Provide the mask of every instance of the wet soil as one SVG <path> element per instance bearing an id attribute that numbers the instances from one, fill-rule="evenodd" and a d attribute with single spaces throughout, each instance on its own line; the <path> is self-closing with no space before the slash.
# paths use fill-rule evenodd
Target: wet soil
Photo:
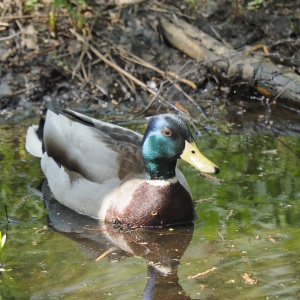
<path id="1" fill-rule="evenodd" d="M 272 130 L 281 134 L 299 134 L 299 107 L 283 108 L 283 102 L 275 101 L 250 89 L 245 83 L 229 86 L 219 80 L 214 74 L 208 73 L 204 65 L 197 61 L 191 59 L 167 43 L 161 33 L 158 19 L 164 15 L 171 15 L 175 18 L 182 18 L 209 34 L 216 39 L 238 50 L 243 50 L 256 46 L 257 52 L 263 55 L 262 48 L 256 45 L 266 45 L 269 52 L 268 60 L 288 66 L 299 74 L 300 56 L 299 36 L 300 32 L 300 1 L 231 1 L 227 0 L 209 1 L 142 1 L 136 4 L 117 5 L 109 1 L 89 1 L 85 4 L 72 3 L 68 9 L 37 4 L 33 7 L 17 5 L 19 1 L 7 0 L 0 4 L 0 111 L 2 121 L 11 118 L 25 118 L 34 114 L 40 115 L 44 113 L 48 100 L 58 101 L 64 106 L 78 109 L 84 112 L 115 120 L 126 120 L 167 111 L 178 112 L 203 125 L 213 126 L 230 123 L 228 128 L 264 130 Z M 96 52 L 91 50 L 91 45 L 111 63 L 108 65 Z M 51 26 L 49 16 L 52 11 L 55 16 L 55 26 Z M 123 74 L 117 67 L 123 69 Z"/>

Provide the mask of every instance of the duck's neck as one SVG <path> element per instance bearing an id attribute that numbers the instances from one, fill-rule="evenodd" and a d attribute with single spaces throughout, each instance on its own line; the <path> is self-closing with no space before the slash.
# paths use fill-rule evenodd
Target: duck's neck
<path id="1" fill-rule="evenodd" d="M 144 161 L 146 172 L 146 179 L 149 180 L 167 180 L 175 177 L 176 160 L 168 161 L 164 159 L 158 159 L 154 161 L 150 161 L 146 160 Z"/>

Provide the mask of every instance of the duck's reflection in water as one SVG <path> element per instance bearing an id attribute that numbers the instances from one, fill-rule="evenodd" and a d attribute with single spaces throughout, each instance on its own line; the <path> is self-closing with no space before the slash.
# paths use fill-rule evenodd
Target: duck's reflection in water
<path id="1" fill-rule="evenodd" d="M 43 193 L 46 206 L 48 210 L 49 221 L 52 227 L 59 232 L 81 244 L 87 255 L 98 258 L 113 251 L 115 259 L 133 256 L 143 257 L 147 263 L 147 284 L 144 291 L 144 299 L 190 299 L 179 283 L 178 272 L 178 267 L 182 256 L 190 243 L 193 233 L 193 225 L 180 227 L 157 229 L 152 228 L 148 229 L 141 228 L 132 230 L 128 229 L 114 227 L 110 225 L 99 225 L 98 221 L 82 215 L 78 214 L 62 205 L 53 198 L 45 180 L 43 187 Z"/>

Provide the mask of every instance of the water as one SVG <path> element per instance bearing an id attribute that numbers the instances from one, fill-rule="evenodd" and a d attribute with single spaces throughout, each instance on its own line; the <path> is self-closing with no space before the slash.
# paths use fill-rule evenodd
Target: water
<path id="1" fill-rule="evenodd" d="M 0 164 L 2 173 L 0 181 L 0 230 L 8 235 L 1 259 L 5 271 L 0 274 L 0 294 L 3 299 L 144 299 L 221 299 L 300 299 L 300 241 L 300 170 L 299 165 L 300 137 L 282 135 L 279 139 L 271 135 L 254 133 L 245 135 L 212 132 L 205 134 L 196 142 L 206 155 L 220 166 L 221 172 L 217 177 L 223 180 L 221 185 L 199 176 L 194 169 L 181 161 L 180 165 L 190 184 L 196 203 L 197 219 L 194 226 L 161 230 L 142 230 L 123 232 L 106 231 L 93 221 L 63 209 L 52 199 L 44 185 L 44 192 L 49 201 L 46 208 L 36 188 L 42 183 L 43 176 L 37 159 L 27 154 L 24 148 L 24 140 L 27 124 L 21 123 L 0 127 Z M 9 223 L 4 209 L 6 204 Z"/>

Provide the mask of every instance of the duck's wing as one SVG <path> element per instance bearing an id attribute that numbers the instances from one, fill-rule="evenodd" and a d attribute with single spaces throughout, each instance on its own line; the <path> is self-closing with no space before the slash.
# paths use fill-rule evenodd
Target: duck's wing
<path id="1" fill-rule="evenodd" d="M 92 182 L 101 183 L 107 180 L 115 178 L 121 180 L 127 176 L 141 176 L 144 172 L 144 166 L 141 151 L 142 135 L 128 129 L 91 118 L 73 111 L 67 110 L 66 113 L 74 117 L 81 122 L 73 121 L 63 114 L 48 110 L 44 130 L 44 141 L 47 154 L 51 157 L 60 165 L 73 174 L 77 174 Z"/>
<path id="2" fill-rule="evenodd" d="M 68 109 L 64 109 L 63 111 L 68 115 L 72 116 L 80 122 L 92 127 L 94 127 L 98 129 L 102 132 L 106 134 L 114 140 L 127 143 L 137 145 L 135 146 L 141 147 L 143 136 L 129 129 L 116 125 L 98 120 L 96 119 L 82 114 Z"/>

